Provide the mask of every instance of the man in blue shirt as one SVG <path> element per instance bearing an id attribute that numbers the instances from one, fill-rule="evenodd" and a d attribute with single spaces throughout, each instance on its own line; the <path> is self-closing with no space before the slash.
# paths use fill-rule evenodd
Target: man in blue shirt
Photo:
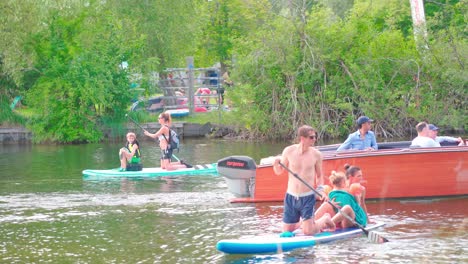
<path id="1" fill-rule="evenodd" d="M 436 126 L 432 124 L 430 124 L 428 125 L 429 131 L 429 137 L 433 139 L 437 142 L 440 143 L 444 142 L 453 143 L 458 143 L 458 146 L 464 146 L 465 144 L 464 140 L 460 137 L 457 138 L 448 136 L 438 136 L 438 134 L 439 128 Z"/>
<path id="2" fill-rule="evenodd" d="M 350 134 L 346 140 L 336 151 L 351 150 L 377 150 L 378 148 L 375 135 L 372 131 L 370 131 L 371 127 L 371 123 L 373 120 L 366 116 L 362 116 L 357 119 L 357 124 L 359 129 L 355 132 Z"/>

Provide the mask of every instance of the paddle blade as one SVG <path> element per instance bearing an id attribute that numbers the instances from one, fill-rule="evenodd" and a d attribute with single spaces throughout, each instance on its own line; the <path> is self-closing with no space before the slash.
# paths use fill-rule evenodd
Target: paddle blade
<path id="1" fill-rule="evenodd" d="M 383 237 L 377 233 L 372 231 L 371 231 L 366 235 L 368 235 L 368 239 L 372 242 L 380 244 L 383 243 L 389 242 L 389 240 Z"/>

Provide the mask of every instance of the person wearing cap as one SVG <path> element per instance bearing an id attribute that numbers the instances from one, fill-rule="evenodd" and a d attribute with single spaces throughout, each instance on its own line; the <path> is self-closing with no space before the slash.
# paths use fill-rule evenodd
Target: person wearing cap
<path id="1" fill-rule="evenodd" d="M 459 146 L 464 146 L 464 140 L 460 137 L 457 138 L 448 136 L 438 136 L 438 132 L 439 128 L 433 124 L 429 124 L 428 126 L 429 130 L 429 137 L 430 137 L 440 144 L 440 143 L 445 142 L 454 143 L 458 143 Z"/>
<path id="2" fill-rule="evenodd" d="M 336 151 L 351 150 L 378 150 L 378 146 L 376 140 L 374 132 L 370 131 L 371 127 L 371 123 L 373 120 L 366 116 L 362 116 L 357 119 L 358 130 L 356 132 L 349 134 L 348 138 L 339 147 Z"/>
<path id="3" fill-rule="evenodd" d="M 412 140 L 410 147 L 440 147 L 440 144 L 430 137 L 430 133 L 429 126 L 426 122 L 421 122 L 416 125 L 416 129 L 418 134 L 418 136 Z"/>

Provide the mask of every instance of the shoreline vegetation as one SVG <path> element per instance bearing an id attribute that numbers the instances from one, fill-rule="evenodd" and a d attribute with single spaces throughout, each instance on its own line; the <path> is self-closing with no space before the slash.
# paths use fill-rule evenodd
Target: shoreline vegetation
<path id="1" fill-rule="evenodd" d="M 177 132 L 184 138 L 195 138 L 220 139 L 252 141 L 252 140 L 269 142 L 270 141 L 260 138 L 253 139 L 250 132 L 247 130 L 228 125 L 206 123 L 202 124 L 192 123 L 187 123 L 190 128 L 184 128 L 184 122 L 177 122 Z M 34 136 L 32 132 L 25 127 L 20 125 L 7 125 L 9 126 L 0 125 L 0 143 L 5 144 L 42 143 L 68 144 L 70 143 L 48 142 L 35 142 L 33 139 Z M 125 138 L 125 134 L 128 132 L 135 132 L 141 141 L 150 140 L 145 138 L 140 128 L 135 127 L 133 123 L 129 122 L 116 132 L 108 130 L 103 139 L 99 142 L 109 142 L 120 141 Z M 158 124 L 150 122 L 152 123 L 141 123 L 140 125 L 149 131 L 158 130 Z M 453 136 L 457 137 L 461 135 L 466 139 L 464 131 L 459 131 L 453 130 L 446 136 Z M 381 138 L 377 137 L 377 141 L 380 142 L 391 140 L 393 138 Z M 410 140 L 416 135 L 407 135 L 405 140 Z M 335 140 L 340 139 L 340 138 L 325 138 L 326 141 Z M 287 140 L 290 141 L 294 141 L 294 137 Z M 401 138 L 397 138 L 397 140 L 401 140 Z M 346 138 L 341 138 L 343 140 Z"/>
<path id="2" fill-rule="evenodd" d="M 204 137 L 210 139 L 221 139 L 219 138 L 234 140 L 253 140 L 247 130 L 240 129 L 233 126 L 207 122 L 203 124 L 177 121 L 172 129 L 175 129 L 182 138 L 200 138 Z M 58 142 L 36 142 L 33 140 L 34 134 L 24 126 L 18 125 L 0 125 L 0 142 L 7 143 L 24 143 L 28 142 L 33 143 L 56 143 L 61 144 Z M 135 132 L 140 140 L 144 141 L 146 139 L 140 127 L 135 127 L 135 125 L 132 121 L 123 125 L 120 129 L 113 131 L 109 129 L 104 132 L 104 136 L 101 142 L 112 141 L 121 141 L 127 132 Z M 147 123 L 140 123 L 140 126 L 149 131 L 155 131 L 159 129 L 159 124 L 152 122 Z M 79 144 L 84 142 L 75 142 Z M 256 139 L 260 141 L 263 139 Z"/>
<path id="3" fill-rule="evenodd" d="M 410 0 L 309 0 L 273 1 L 233 0 L 203 1 L 180 0 L 166 1 L 39 1 L 27 0 L 22 1 L 8 1 L 0 7 L 3 19 L 0 28 L 5 34 L 0 40 L 0 125 L 20 124 L 34 133 L 33 142 L 51 142 L 60 144 L 98 142 L 105 140 L 107 135 L 122 136 L 127 113 L 136 99 L 164 93 L 161 83 L 170 81 L 174 94 L 185 79 L 174 74 L 187 68 L 217 67 L 218 76 L 228 76 L 229 84 L 225 88 L 224 100 L 230 111 L 201 114 L 180 121 L 201 124 L 208 122 L 232 128 L 233 132 L 225 132 L 238 139 L 273 141 L 291 141 L 294 137 L 296 128 L 306 123 L 315 128 L 320 139 L 341 139 L 356 130 L 355 121 L 362 114 L 375 120 L 372 129 L 380 140 L 395 138 L 411 138 L 416 135 L 414 126 L 422 120 L 437 125 L 441 134 L 467 135 L 468 95 L 466 70 L 468 45 L 466 37 L 466 0 L 426 1 L 417 9 L 424 12 L 424 21 L 413 21 Z M 155 117 L 143 111 L 128 113 L 140 123 L 154 122 Z M 192 76 L 199 81 L 203 76 Z"/>

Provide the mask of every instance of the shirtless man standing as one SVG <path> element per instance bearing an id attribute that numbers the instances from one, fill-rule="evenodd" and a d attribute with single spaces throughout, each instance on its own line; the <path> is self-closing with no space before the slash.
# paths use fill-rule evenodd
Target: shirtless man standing
<path id="1" fill-rule="evenodd" d="M 325 214 L 314 222 L 314 208 L 316 199 L 314 192 L 294 176 L 289 173 L 288 180 L 288 186 L 284 201 L 283 226 L 283 232 L 292 232 L 301 226 L 300 221 L 302 218 L 302 227 L 304 234 L 309 235 L 316 234 L 326 227 L 334 229 L 334 225 L 329 214 Z M 283 150 L 281 158 L 277 158 L 274 162 L 273 167 L 275 174 L 279 175 L 283 173 L 285 169 L 279 164 L 280 162 L 298 175 L 311 186 L 320 186 L 324 184 L 324 180 L 322 172 L 322 155 L 318 150 L 313 147 L 317 138 L 316 131 L 311 127 L 305 125 L 299 128 L 298 133 L 299 143 L 287 147 Z"/>

